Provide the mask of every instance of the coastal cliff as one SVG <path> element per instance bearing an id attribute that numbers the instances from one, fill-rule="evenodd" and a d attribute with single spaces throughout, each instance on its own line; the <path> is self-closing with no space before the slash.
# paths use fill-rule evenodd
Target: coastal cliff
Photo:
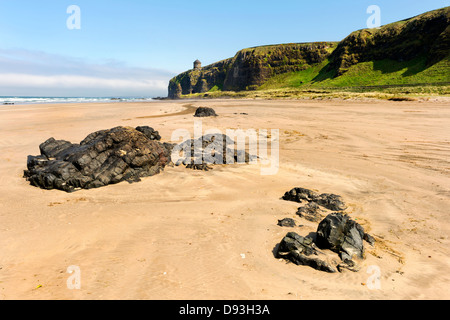
<path id="1" fill-rule="evenodd" d="M 184 72 L 170 80 L 169 87 L 169 98 L 173 99 L 184 95 L 198 93 L 204 93 L 212 90 L 231 91 L 255 90 L 266 81 L 273 76 L 280 74 L 308 69 L 311 65 L 319 63 L 325 60 L 330 54 L 336 46 L 337 42 L 320 42 L 316 43 L 290 44 L 273 45 L 244 49 L 238 52 L 234 57 L 211 64 L 201 69 L 194 69 Z"/>
<path id="2" fill-rule="evenodd" d="M 251 91 L 265 89 L 301 87 L 321 87 L 377 86 L 434 83 L 450 83 L 450 6 L 419 15 L 415 17 L 386 25 L 379 28 L 357 30 L 340 42 L 295 43 L 263 46 L 244 49 L 238 52 L 234 57 L 217 62 L 202 68 L 197 68 L 184 72 L 169 81 L 169 98 L 174 99 L 193 94 L 202 94 L 206 96 L 216 91 L 233 92 Z"/>

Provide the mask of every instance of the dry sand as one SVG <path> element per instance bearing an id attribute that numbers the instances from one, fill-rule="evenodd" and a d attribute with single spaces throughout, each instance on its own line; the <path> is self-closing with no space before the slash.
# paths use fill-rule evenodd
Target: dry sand
<path id="1" fill-rule="evenodd" d="M 308 299 L 450 299 L 449 227 L 450 223 L 450 106 L 449 102 L 317 101 L 211 100 L 207 101 L 21 106 L 0 106 L 0 299 Z M 59 191 L 46 191 L 30 186 L 23 177 L 27 156 L 39 154 L 38 145 L 50 137 L 78 142 L 93 131 L 120 126 L 149 125 L 160 131 L 164 141 L 169 141 L 173 130 L 183 128 L 193 131 L 192 109 L 185 111 L 188 104 L 214 107 L 220 117 L 203 119 L 203 128 L 280 129 L 280 170 L 276 176 L 261 176 L 259 164 L 220 166 L 209 172 L 192 171 L 179 167 L 169 167 L 161 174 L 134 184 L 123 183 L 94 190 L 85 190 L 70 194 Z M 295 216 L 298 204 L 279 199 L 294 186 L 342 195 L 350 206 L 348 212 L 378 240 L 374 248 L 367 245 L 366 258 L 359 273 L 348 272 L 329 274 L 304 266 L 297 266 L 274 258 L 273 250 L 289 230 L 304 236 L 316 231 L 317 225 Z M 81 271 L 81 290 L 67 289 L 67 267 L 77 265 Z M 381 273 L 381 289 L 370 290 L 369 266 L 377 266 Z M 277 227 L 277 220 L 290 216 L 303 226 L 292 229 Z M 243 112 L 249 115 L 234 115 Z"/>

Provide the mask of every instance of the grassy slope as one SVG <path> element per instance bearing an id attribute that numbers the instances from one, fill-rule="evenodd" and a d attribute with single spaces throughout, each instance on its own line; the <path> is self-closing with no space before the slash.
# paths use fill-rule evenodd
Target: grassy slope
<path id="1" fill-rule="evenodd" d="M 442 8 L 407 20 L 395 22 L 377 29 L 365 29 L 354 32 L 345 39 L 341 43 L 331 55 L 329 60 L 302 71 L 278 75 L 270 79 L 258 89 L 263 90 L 272 90 L 294 88 L 299 90 L 316 89 L 346 90 L 356 92 L 368 91 L 368 87 L 378 87 L 378 91 L 385 91 L 387 87 L 399 87 L 420 85 L 427 88 L 438 87 L 433 92 L 447 92 L 450 84 L 450 56 L 446 51 L 447 57 L 430 66 L 429 55 L 419 52 L 423 45 L 432 40 L 424 37 L 420 29 L 431 30 L 436 24 L 430 25 L 430 21 L 438 21 L 433 19 L 448 17 L 450 9 Z M 386 59 L 378 60 L 383 56 L 396 56 L 395 60 Z M 400 57 L 409 57 L 415 57 L 401 61 Z M 418 92 L 417 88 L 413 91 Z"/>
<path id="2" fill-rule="evenodd" d="M 450 96 L 450 55 L 447 58 L 426 69 L 426 57 L 420 57 L 410 61 L 402 62 L 387 60 L 364 62 L 351 66 L 345 74 L 336 78 L 331 78 L 323 71 L 328 64 L 328 60 L 302 71 L 277 75 L 273 77 L 255 91 L 229 92 L 223 92 L 216 88 L 205 94 L 185 96 L 185 98 L 205 97 L 214 98 L 224 97 L 245 98 L 340 98 L 346 99 L 351 98 L 405 99 L 417 97 L 438 96 Z"/>
<path id="3" fill-rule="evenodd" d="M 206 94 L 202 94 L 183 96 L 187 98 L 205 97 L 214 98 L 226 97 L 237 98 L 314 98 L 342 98 L 346 99 L 353 98 L 404 99 L 419 97 L 438 96 L 450 96 L 450 56 L 426 69 L 424 56 L 407 62 L 400 62 L 389 60 L 359 63 L 353 66 L 342 76 L 335 78 L 331 78 L 321 72 L 328 63 L 327 60 L 302 71 L 277 75 L 269 80 L 255 91 L 229 92 L 222 92 L 219 88 L 215 88 Z"/>
<path id="4" fill-rule="evenodd" d="M 406 62 L 400 62 L 387 60 L 364 62 L 351 66 L 345 74 L 336 78 L 328 78 L 320 73 L 326 65 L 327 61 L 303 71 L 279 75 L 270 79 L 260 87 L 261 90 L 285 88 L 319 88 L 328 87 L 339 88 L 361 86 L 376 86 L 399 85 L 426 84 L 434 84 L 446 82 L 450 82 L 450 56 L 429 68 L 425 68 L 426 58 L 422 57 Z"/>
<path id="5" fill-rule="evenodd" d="M 328 63 L 328 59 L 303 71 L 282 74 L 274 76 L 255 91 L 233 92 L 222 92 L 216 88 L 208 93 L 206 97 L 213 98 L 225 97 L 246 98 L 350 98 L 407 99 L 409 97 L 450 96 L 450 56 L 426 69 L 426 57 L 422 56 L 412 60 L 401 62 L 390 60 L 363 62 L 351 66 L 346 73 L 334 79 L 324 72 Z M 202 94 L 190 97 L 202 97 L 206 95 Z"/>

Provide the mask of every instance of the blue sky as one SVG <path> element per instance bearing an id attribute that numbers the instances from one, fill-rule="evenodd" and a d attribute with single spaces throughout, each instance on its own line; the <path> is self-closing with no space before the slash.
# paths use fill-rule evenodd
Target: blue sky
<path id="1" fill-rule="evenodd" d="M 166 95 L 168 80 L 173 76 L 192 67 L 192 62 L 199 58 L 204 65 L 233 56 L 240 49 L 260 45 L 295 42 L 330 41 L 339 41 L 355 30 L 366 28 L 369 15 L 366 11 L 369 5 L 378 5 L 381 10 L 381 23 L 386 24 L 450 5 L 450 0 L 378 0 L 268 1 L 262 0 L 216 1 L 106 0 L 0 0 L 0 95 L 83 96 L 147 96 Z M 69 5 L 77 5 L 80 9 L 80 29 L 71 30 L 67 28 L 67 20 L 71 15 L 66 12 Z"/>

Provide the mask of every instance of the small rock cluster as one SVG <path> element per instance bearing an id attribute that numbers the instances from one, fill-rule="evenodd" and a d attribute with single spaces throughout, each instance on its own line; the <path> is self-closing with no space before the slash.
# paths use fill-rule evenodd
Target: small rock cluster
<path id="1" fill-rule="evenodd" d="M 249 163 L 251 161 L 256 158 L 244 150 L 238 150 L 234 140 L 223 134 L 208 134 L 196 139 L 191 139 L 183 142 L 176 147 L 185 152 L 182 158 L 178 159 L 175 163 L 176 166 L 185 165 L 187 169 L 202 170 L 208 171 L 212 169 L 212 165 L 217 164 Z"/>
<path id="2" fill-rule="evenodd" d="M 282 200 L 292 201 L 300 203 L 304 203 L 305 202 L 309 204 L 314 203 L 327 209 L 335 211 L 341 211 L 347 209 L 342 197 L 334 194 L 320 194 L 311 190 L 303 188 L 295 188 L 290 191 L 285 193 Z"/>
<path id="3" fill-rule="evenodd" d="M 289 232 L 281 242 L 277 250 L 276 257 L 286 259 L 298 265 L 307 265 L 319 270 L 329 272 L 333 272 L 342 271 L 346 269 L 353 271 L 359 271 L 359 268 L 355 260 L 360 260 L 364 259 L 364 241 L 368 242 L 370 245 L 374 245 L 375 239 L 364 231 L 363 227 L 355 221 L 351 219 L 349 215 L 343 212 L 347 207 L 342 197 L 334 194 L 319 194 L 313 191 L 302 188 L 295 188 L 285 194 L 282 198 L 284 200 L 305 203 L 306 204 L 298 209 L 297 214 L 301 217 L 313 222 L 319 222 L 316 234 L 314 239 L 310 236 L 305 238 L 294 232 Z M 334 264 L 328 261 L 326 254 L 321 251 L 326 249 L 331 250 L 339 255 L 342 263 Z M 287 218 L 279 221 L 278 225 L 285 227 L 295 227 L 295 220 Z M 325 211 L 321 207 L 333 211 L 338 211 L 328 214 L 324 219 L 321 213 Z"/>
<path id="4" fill-rule="evenodd" d="M 343 200 L 340 196 L 333 194 L 328 194 L 326 193 L 322 194 L 303 188 L 295 188 L 285 193 L 282 199 L 287 201 L 291 201 L 300 203 L 305 205 L 298 208 L 297 215 L 309 221 L 314 222 L 319 222 L 324 218 L 323 214 L 324 210 L 321 207 L 328 210 L 337 211 L 342 211 L 347 208 Z"/>

